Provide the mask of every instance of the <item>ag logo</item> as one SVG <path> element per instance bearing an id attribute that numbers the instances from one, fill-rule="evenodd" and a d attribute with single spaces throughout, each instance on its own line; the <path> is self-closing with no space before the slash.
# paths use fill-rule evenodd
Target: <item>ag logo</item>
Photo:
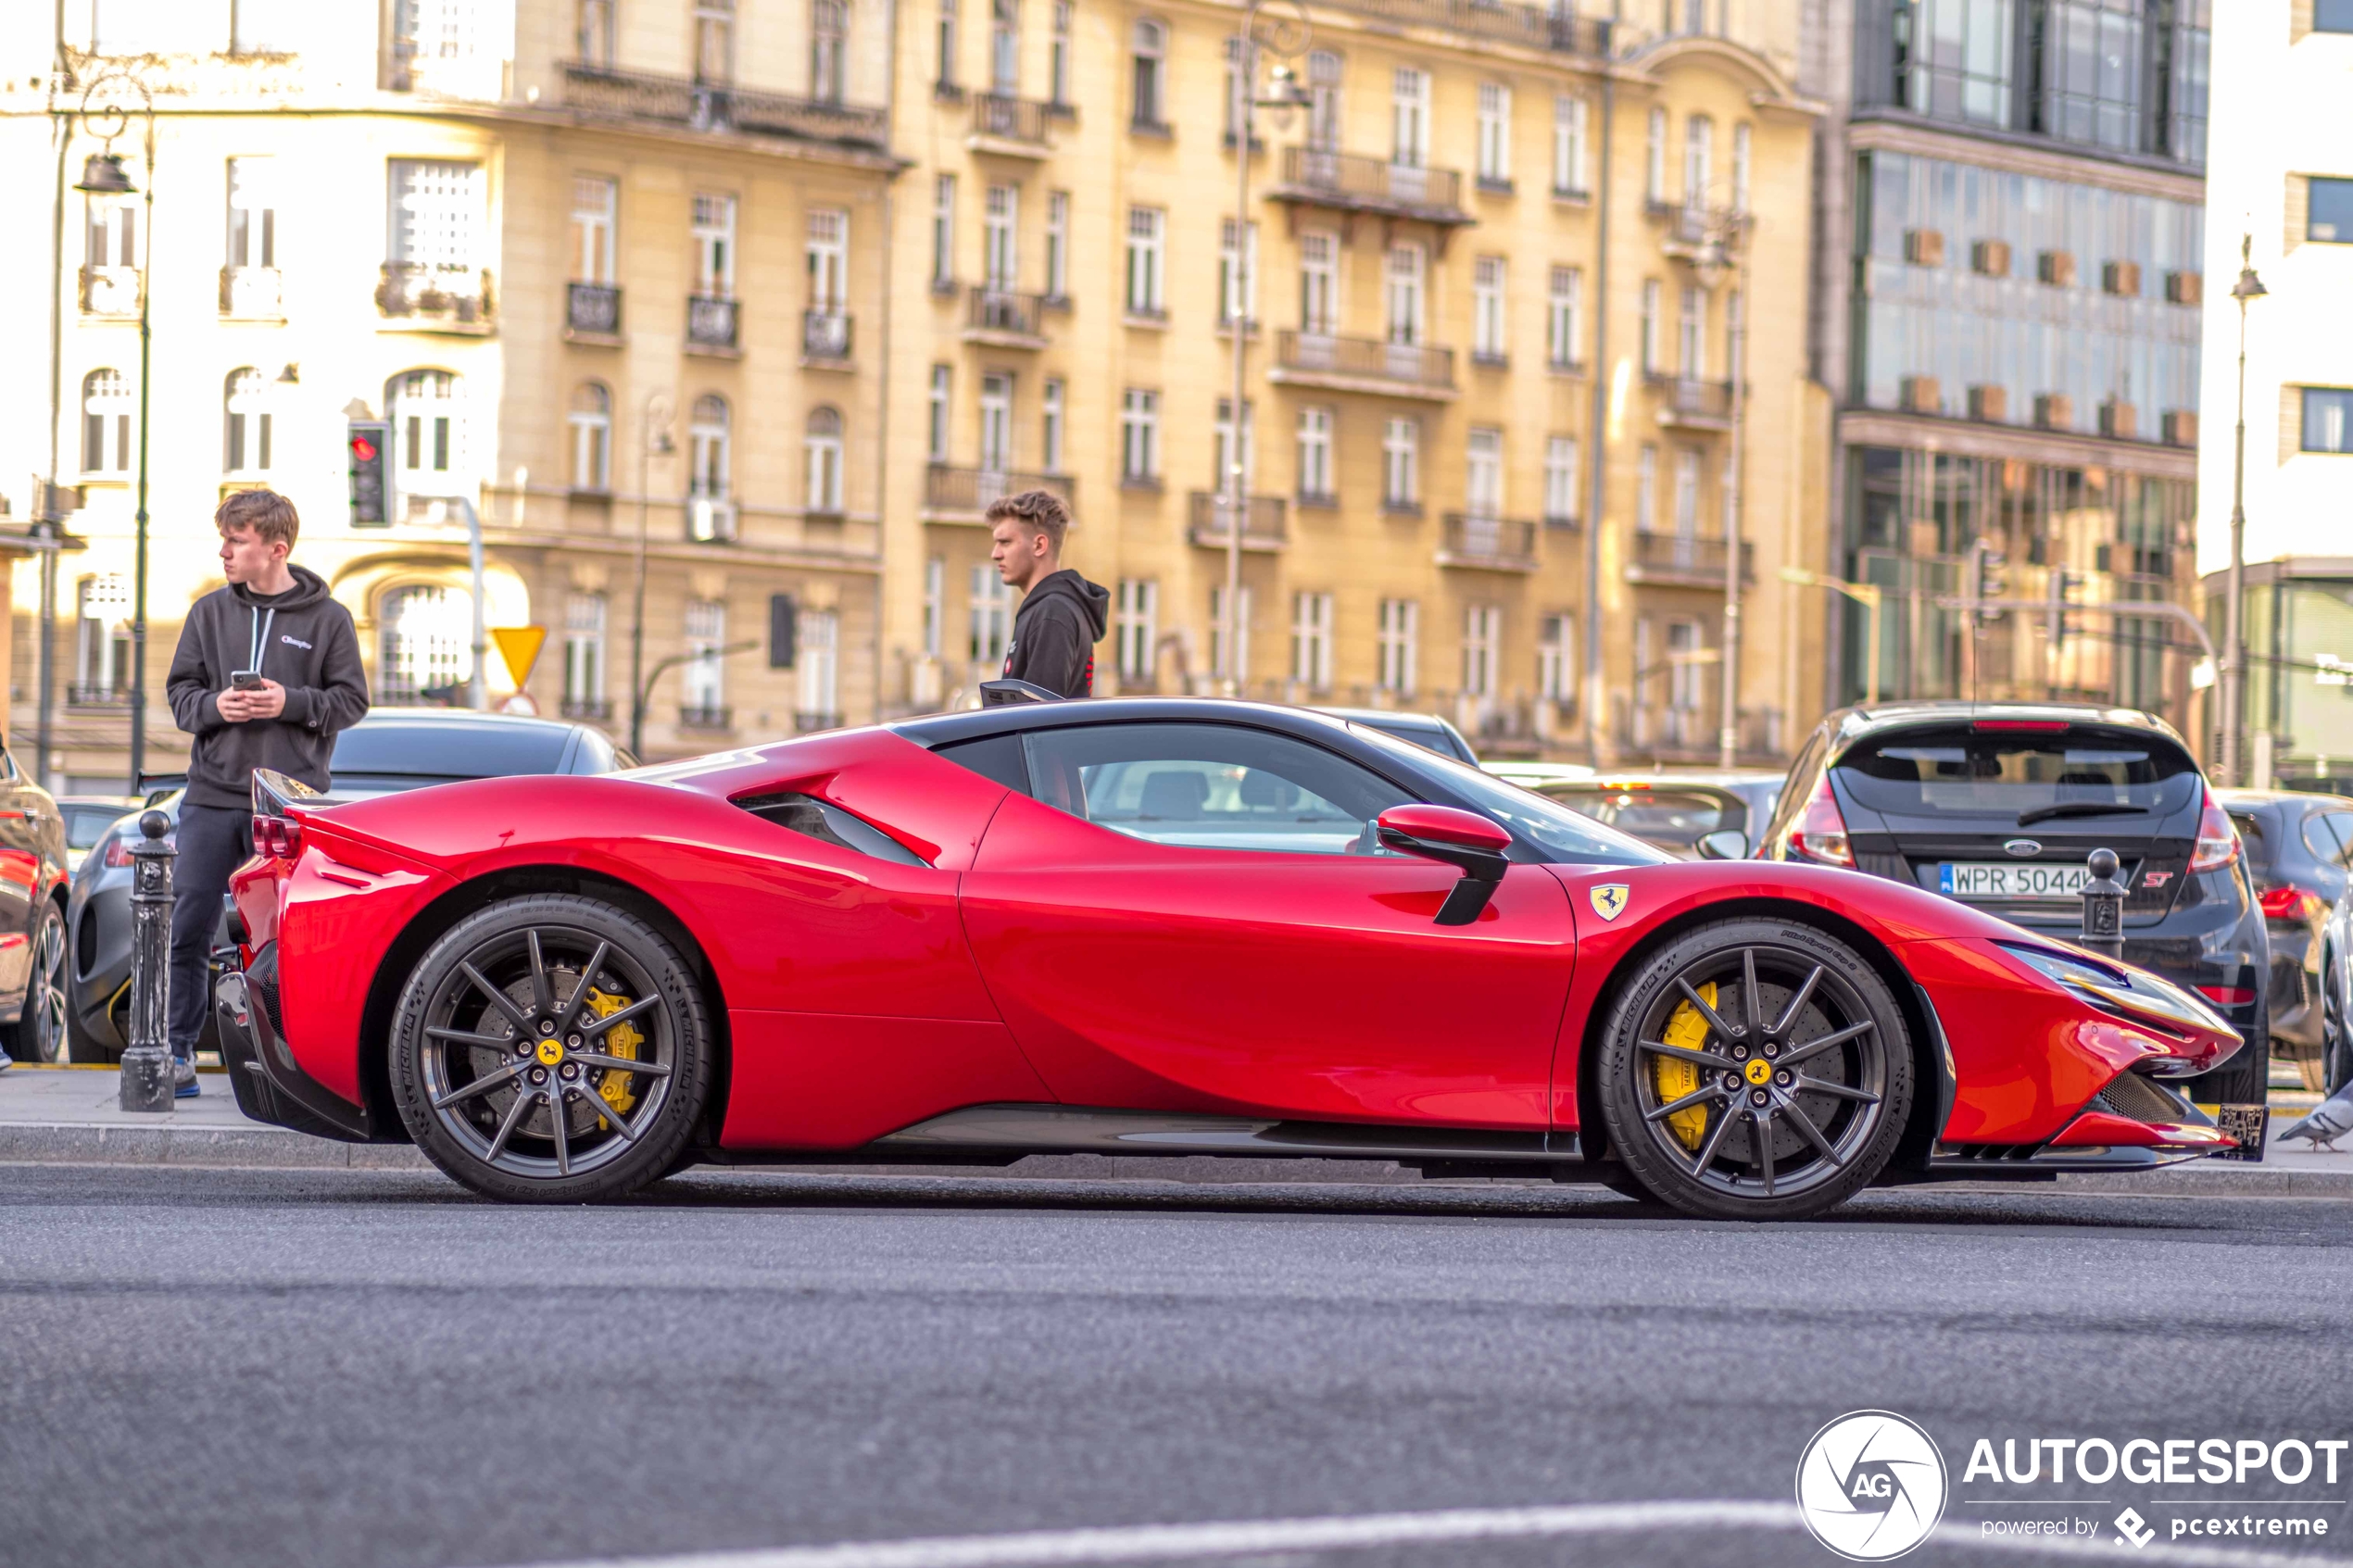
<path id="1" fill-rule="evenodd" d="M 1940 1520 L 1947 1499 L 1947 1475 L 1940 1451 L 1925 1431 L 1906 1418 L 1886 1411 L 1864 1411 L 1840 1417 L 1815 1433 L 1802 1454 L 1796 1476 L 1796 1497 L 1806 1525 L 1819 1542 L 1837 1555 L 1857 1562 L 1881 1562 L 1902 1556 L 1926 1538 Z"/>
<path id="2" fill-rule="evenodd" d="M 1626 884 L 1597 884 L 1589 890 L 1589 898 L 1593 910 L 1605 922 L 1612 922 L 1624 912 L 1629 903 L 1629 889 Z"/>

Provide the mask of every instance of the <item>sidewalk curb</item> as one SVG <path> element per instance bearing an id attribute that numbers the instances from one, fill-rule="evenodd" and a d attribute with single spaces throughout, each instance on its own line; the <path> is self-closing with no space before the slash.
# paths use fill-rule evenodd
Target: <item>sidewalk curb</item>
<path id="1" fill-rule="evenodd" d="M 311 1169 L 429 1169 L 423 1156 L 411 1146 L 348 1144 L 273 1128 L 142 1126 L 99 1123 L 0 1122 L 0 1162 L 120 1164 Z"/>

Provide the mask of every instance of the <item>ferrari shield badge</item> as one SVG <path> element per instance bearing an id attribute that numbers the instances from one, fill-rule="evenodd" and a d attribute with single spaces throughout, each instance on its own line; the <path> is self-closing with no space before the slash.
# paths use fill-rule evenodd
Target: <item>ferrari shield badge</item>
<path id="1" fill-rule="evenodd" d="M 1592 886 L 1589 891 L 1589 899 L 1596 914 L 1605 922 L 1613 922 L 1626 910 L 1629 901 L 1629 890 L 1626 884 L 1609 884 Z"/>

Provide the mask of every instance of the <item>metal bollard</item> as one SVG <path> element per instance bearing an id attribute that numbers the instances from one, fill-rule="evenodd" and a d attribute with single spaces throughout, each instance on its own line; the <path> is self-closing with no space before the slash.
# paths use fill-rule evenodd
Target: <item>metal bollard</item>
<path id="1" fill-rule="evenodd" d="M 139 818 L 141 840 L 131 847 L 135 874 L 131 898 L 133 922 L 132 968 L 129 1013 L 129 1041 L 120 1059 L 120 1107 L 126 1111 L 167 1112 L 174 1109 L 174 1069 L 167 1034 L 174 847 L 164 840 L 172 823 L 161 810 L 149 809 Z"/>
<path id="2" fill-rule="evenodd" d="M 2121 910 L 2127 889 L 2116 879 L 2120 859 L 2112 849 L 2098 847 L 2090 852 L 2086 864 L 2091 879 L 2083 888 L 2080 942 L 2085 948 L 2121 960 L 2122 953 Z"/>

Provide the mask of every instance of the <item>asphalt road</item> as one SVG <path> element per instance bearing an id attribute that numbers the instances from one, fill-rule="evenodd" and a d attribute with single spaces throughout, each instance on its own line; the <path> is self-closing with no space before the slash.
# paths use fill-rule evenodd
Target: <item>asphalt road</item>
<path id="1" fill-rule="evenodd" d="M 1960 1472 L 1975 1436 L 2353 1436 L 2353 1204 L 2327 1199 L 1878 1192 L 1823 1223 L 1773 1229 L 1701 1225 L 1585 1187 L 1253 1188 L 689 1173 L 624 1209 L 498 1210 L 414 1173 L 0 1167 L 0 1565 L 408 1565 L 444 1568 L 1055 1528 L 1632 1500 L 1787 1499 L 1800 1449 L 1830 1417 L 1874 1406 L 1919 1419 L 1944 1448 L 1957 1500 L 1986 1496 Z M 1155 1557 L 1226 1568 L 1383 1568 L 1407 1564 L 1831 1563 L 1802 1534 L 1746 1528 L 1695 1509 L 1544 1537 Z M 1956 1500 L 1946 1530 L 1907 1562 L 2057 1561 L 1976 1544 L 1977 1518 L 2020 1513 Z M 2353 1462 L 2340 1484 L 2292 1494 L 2334 1499 L 2326 1555 L 2353 1559 Z M 2105 1504 L 2182 1493 L 2089 1486 Z"/>

